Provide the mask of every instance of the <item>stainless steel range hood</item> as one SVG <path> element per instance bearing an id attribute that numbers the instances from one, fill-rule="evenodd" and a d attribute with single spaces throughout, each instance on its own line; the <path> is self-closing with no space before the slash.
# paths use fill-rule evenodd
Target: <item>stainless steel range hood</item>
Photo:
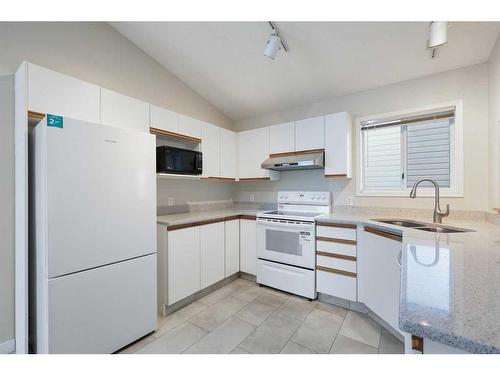
<path id="1" fill-rule="evenodd" d="M 272 156 L 261 164 L 261 168 L 280 171 L 291 170 L 324 169 L 324 151 L 317 151 L 319 152 L 303 153 L 299 153 L 291 155 L 281 155 Z"/>

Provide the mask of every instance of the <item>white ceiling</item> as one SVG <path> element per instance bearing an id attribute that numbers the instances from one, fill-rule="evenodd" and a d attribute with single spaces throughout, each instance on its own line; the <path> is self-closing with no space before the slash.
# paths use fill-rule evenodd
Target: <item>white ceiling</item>
<path id="1" fill-rule="evenodd" d="M 428 22 L 277 22 L 278 28 L 289 49 L 288 53 L 279 53 L 276 62 L 263 56 L 266 40 L 271 31 L 268 22 L 119 22 L 110 24 L 117 30 L 232 119 L 236 121 L 242 119 L 320 100 L 333 96 L 355 92 L 487 61 L 500 30 L 499 23 L 453 22 L 449 30 L 449 43 L 438 50 L 435 60 L 430 58 L 430 53 L 426 48 Z"/>

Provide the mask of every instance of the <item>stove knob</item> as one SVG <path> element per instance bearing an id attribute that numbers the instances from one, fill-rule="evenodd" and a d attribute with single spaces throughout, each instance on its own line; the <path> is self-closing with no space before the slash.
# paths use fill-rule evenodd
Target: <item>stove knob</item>
<path id="1" fill-rule="evenodd" d="M 322 200 L 326 200 L 326 196 L 322 196 L 321 200 L 322 198 Z"/>

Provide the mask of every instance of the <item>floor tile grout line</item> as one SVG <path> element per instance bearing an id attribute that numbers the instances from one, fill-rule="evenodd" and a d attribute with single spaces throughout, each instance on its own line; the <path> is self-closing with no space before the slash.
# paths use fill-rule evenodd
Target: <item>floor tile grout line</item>
<path id="1" fill-rule="evenodd" d="M 334 344 L 338 337 L 346 319 L 349 312 L 349 310 L 347 310 L 347 312 L 345 316 L 344 316 L 337 332 L 331 345 L 330 346 L 328 353 L 329 354 L 330 354 Z"/>

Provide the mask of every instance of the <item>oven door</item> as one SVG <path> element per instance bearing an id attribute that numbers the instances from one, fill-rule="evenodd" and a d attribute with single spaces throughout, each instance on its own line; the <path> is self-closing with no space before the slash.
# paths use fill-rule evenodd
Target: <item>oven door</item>
<path id="1" fill-rule="evenodd" d="M 257 258 L 310 269 L 314 269 L 315 263 L 315 223 L 274 219 L 258 218 L 257 223 Z"/>

